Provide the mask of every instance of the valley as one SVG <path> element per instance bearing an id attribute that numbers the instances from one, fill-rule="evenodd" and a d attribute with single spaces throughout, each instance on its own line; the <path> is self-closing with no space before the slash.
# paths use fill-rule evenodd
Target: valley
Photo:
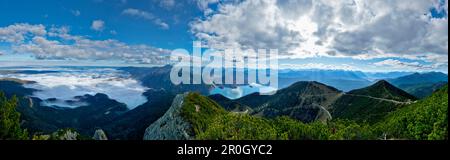
<path id="1" fill-rule="evenodd" d="M 132 108 L 104 93 L 88 94 L 75 96 L 63 102 L 75 104 L 79 106 L 74 108 L 54 105 L 50 106 L 43 102 L 59 101 L 55 98 L 43 99 L 34 96 L 40 89 L 29 88 L 28 83 L 40 83 L 14 78 L 0 78 L 0 91 L 5 93 L 6 98 L 18 97 L 18 105 L 16 109 L 20 114 L 20 125 L 38 139 L 55 132 L 62 132 L 56 135 L 71 135 L 75 132 L 80 135 L 93 135 L 102 133 L 106 136 L 92 136 L 115 140 L 139 140 L 143 138 L 148 140 L 175 139 L 354 139 L 380 139 L 379 130 L 366 131 L 367 127 L 378 127 L 386 118 L 400 110 L 420 104 L 435 92 L 446 86 L 445 77 L 435 81 L 420 81 L 408 83 L 408 86 L 418 86 L 422 87 L 424 83 L 436 85 L 433 89 L 422 93 L 421 97 L 414 96 L 415 91 L 409 90 L 404 91 L 396 86 L 405 86 L 397 82 L 406 82 L 404 74 L 399 74 L 398 80 L 390 75 L 389 79 L 370 82 L 358 88 L 345 91 L 335 88 L 331 85 L 315 81 L 298 81 L 278 90 L 275 95 L 261 95 L 257 93 L 251 93 L 232 99 L 220 94 L 211 94 L 211 90 L 215 87 L 234 87 L 232 86 L 186 85 L 172 85 L 169 78 L 170 66 L 143 68 L 126 67 L 117 69 L 130 74 L 124 78 L 130 77 L 139 81 L 146 88 L 142 95 L 147 101 Z M 357 127 L 357 134 L 371 134 L 367 137 L 349 137 L 337 134 L 335 130 L 343 127 Z M 432 72 L 424 74 L 413 74 L 410 76 L 442 77 L 442 74 Z M 193 105 L 193 109 L 185 110 L 187 104 Z M 44 74 L 41 72 L 27 72 L 31 74 Z M 224 133 L 234 129 L 239 132 Z M 2 76 L 9 75 L 15 72 L 11 71 Z M 301 74 L 298 71 L 289 75 Z M 360 75 L 364 73 L 357 73 L 349 75 Z M 254 134 L 264 134 L 258 137 Z M 298 131 L 305 131 L 301 135 Z M 191 112 L 195 114 L 185 114 Z M 72 130 L 62 130 L 68 128 Z M 431 78 L 422 78 L 426 80 Z"/>

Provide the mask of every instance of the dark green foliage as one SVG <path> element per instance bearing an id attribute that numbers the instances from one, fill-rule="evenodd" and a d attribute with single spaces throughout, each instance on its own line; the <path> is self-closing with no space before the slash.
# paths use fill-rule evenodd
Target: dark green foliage
<path id="1" fill-rule="evenodd" d="M 434 92 L 438 90 L 442 87 L 448 83 L 446 82 L 438 82 L 434 83 L 416 84 L 409 84 L 399 85 L 398 87 L 413 95 L 418 98 L 422 99 L 429 96 Z"/>
<path id="2" fill-rule="evenodd" d="M 221 115 L 214 118 L 214 120 L 208 125 L 207 129 L 196 136 L 197 139 L 216 140 L 268 140 L 279 139 L 275 128 L 271 124 L 269 120 L 252 116 L 228 113 L 225 114 Z"/>
<path id="3" fill-rule="evenodd" d="M 196 139 L 219 140 L 300 140 L 325 140 L 334 139 L 339 140 L 362 139 L 374 139 L 375 137 L 369 125 L 363 124 L 358 124 L 353 121 L 345 121 L 343 120 L 333 121 L 326 124 L 317 121 L 310 123 L 304 123 L 286 116 L 278 117 L 271 119 L 253 116 L 242 113 L 227 112 L 222 109 L 213 101 L 206 97 L 196 94 L 190 93 L 185 99 L 183 110 L 183 114 L 193 126 L 196 135 Z M 197 106 L 198 112 L 195 106 Z"/>
<path id="4" fill-rule="evenodd" d="M 367 97 L 363 97 L 350 95 L 344 95 L 334 103 L 334 109 L 332 113 L 333 118 L 345 119 L 356 120 L 354 121 L 374 123 L 378 121 L 383 118 L 386 114 L 399 108 L 404 105 L 399 104 L 395 104 L 388 101 L 380 101 L 380 100 Z"/>
<path id="5" fill-rule="evenodd" d="M 381 80 L 371 86 L 364 88 L 356 90 L 351 91 L 345 94 L 335 101 L 331 111 L 333 118 L 338 119 L 345 119 L 354 120 L 360 122 L 367 122 L 372 124 L 377 122 L 383 119 L 388 113 L 396 110 L 410 103 L 416 99 L 416 98 L 388 83 L 387 81 Z"/>
<path id="6" fill-rule="evenodd" d="M 326 140 L 330 138 L 331 133 L 329 128 L 324 124 L 318 121 L 306 124 L 302 122 L 283 116 L 285 117 L 279 117 L 273 120 L 272 124 L 277 131 L 277 135 L 279 136 L 279 139 L 292 140 Z"/>
<path id="7" fill-rule="evenodd" d="M 222 107 L 212 100 L 201 95 L 197 93 L 189 93 L 184 100 L 184 101 L 182 109 L 181 114 L 186 120 L 192 124 L 193 130 L 196 134 L 198 134 L 206 130 L 206 129 L 210 123 L 212 123 L 215 117 L 226 113 L 226 112 Z"/>
<path id="8" fill-rule="evenodd" d="M 277 134 L 275 129 L 269 120 L 244 114 L 233 113 L 225 111 L 223 108 L 214 101 L 208 98 L 195 93 L 189 93 L 189 95 L 185 97 L 184 105 L 182 109 L 182 115 L 192 126 L 197 139 L 205 139 L 228 140 L 238 140 L 277 139 Z"/>
<path id="9" fill-rule="evenodd" d="M 73 128 L 83 134 L 91 135 L 95 130 L 113 122 L 118 117 L 128 110 L 125 104 L 117 102 L 118 101 L 110 99 L 104 94 L 97 94 L 93 96 L 88 95 L 76 97 L 81 101 L 89 103 L 88 105 L 75 108 L 71 108 L 49 107 L 41 105 L 42 100 L 35 98 L 20 98 L 20 101 L 18 109 L 23 115 L 22 119 L 24 120 L 23 126 L 30 130 L 31 133 L 39 133 L 37 132 L 51 133 L 62 128 Z"/>
<path id="10" fill-rule="evenodd" d="M 109 123 L 104 126 L 98 126 L 102 129 L 107 132 L 110 139 L 117 139 L 140 140 L 144 136 L 145 130 L 147 127 L 159 118 L 164 115 L 164 114 L 172 104 L 172 100 L 176 96 L 163 90 L 156 90 L 150 89 L 144 93 L 144 96 L 148 97 L 149 101 L 121 115 L 113 120 Z"/>
<path id="11" fill-rule="evenodd" d="M 339 119 L 333 121 L 328 124 L 328 126 L 331 130 L 331 134 L 329 138 L 333 140 L 373 140 L 378 138 L 380 136 L 377 136 L 373 130 L 373 127 L 366 123 L 358 123 L 354 121 L 348 120 L 343 120 Z"/>
<path id="12" fill-rule="evenodd" d="M 13 95 L 12 99 L 7 99 L 2 91 L 1 93 L 0 91 L 0 139 L 5 140 L 23 140 L 28 138 L 28 134 L 26 130 L 21 129 L 20 124 L 20 115 L 21 114 L 16 111 L 17 102 L 17 98 Z"/>
<path id="13" fill-rule="evenodd" d="M 320 139 L 328 136 L 321 130 L 327 130 L 326 126 L 319 123 L 313 123 L 319 125 L 307 125 L 295 120 L 290 119 L 286 117 L 274 120 L 237 113 L 227 112 L 216 103 L 208 98 L 195 93 L 190 93 L 185 99 L 182 114 L 192 125 L 197 139 L 231 140 L 264 140 L 287 139 Z M 315 132 L 317 135 L 310 133 Z M 321 125 L 322 129 L 318 129 Z"/>
<path id="14" fill-rule="evenodd" d="M 14 81 L 10 80 L 0 80 L 0 90 L 4 93 L 7 98 L 11 98 L 14 94 L 15 95 L 18 97 L 27 96 L 25 95 L 30 95 L 35 91 L 36 91 L 35 89 L 31 89 L 23 87 L 22 85 L 23 84 L 17 81 L 19 80 Z"/>
<path id="15" fill-rule="evenodd" d="M 229 113 L 223 115 L 217 116 L 210 124 L 204 132 L 200 132 L 196 137 L 197 139 L 210 140 L 352 140 L 375 139 L 377 138 L 368 124 L 359 124 L 353 121 L 343 120 L 334 121 L 326 124 L 317 121 L 310 123 L 306 123 L 284 116 L 273 119 L 269 119 L 247 115 Z"/>
<path id="16" fill-rule="evenodd" d="M 317 121 L 309 123 L 304 123 L 286 116 L 269 119 L 262 117 L 257 117 L 241 113 L 225 112 L 221 109 L 217 109 L 218 105 L 208 99 L 197 94 L 192 94 L 196 96 L 189 96 L 189 113 L 195 113 L 193 106 L 198 105 L 202 108 L 208 108 L 208 106 L 213 106 L 208 111 L 205 117 L 201 115 L 192 116 L 190 120 L 196 128 L 196 139 L 223 140 L 275 140 L 279 139 L 284 140 L 370 140 L 393 139 L 429 140 L 436 139 L 448 139 L 448 92 L 447 85 L 430 97 L 389 112 L 383 110 L 379 111 L 375 109 L 369 111 L 381 113 L 380 115 L 372 116 L 377 118 L 378 123 L 367 123 L 363 121 L 358 121 L 343 119 L 336 119 L 325 124 Z"/>
<path id="17" fill-rule="evenodd" d="M 401 139 L 434 140 L 439 139 L 448 139 L 448 87 L 447 85 L 429 97 L 416 103 L 410 105 L 388 115 L 388 116 L 385 120 L 380 122 L 377 126 L 379 134 L 384 134 L 388 137 L 386 138 Z"/>

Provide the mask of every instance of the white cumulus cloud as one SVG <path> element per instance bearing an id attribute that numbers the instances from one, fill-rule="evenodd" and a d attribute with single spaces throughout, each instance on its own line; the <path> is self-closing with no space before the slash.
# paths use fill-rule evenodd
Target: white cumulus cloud
<path id="1" fill-rule="evenodd" d="M 409 70 L 430 70 L 438 67 L 440 66 L 435 64 L 433 65 L 422 64 L 418 62 L 404 62 L 399 60 L 393 59 L 388 59 L 383 61 L 372 63 L 376 66 L 383 67 L 389 67 L 394 69 Z"/>
<path id="2" fill-rule="evenodd" d="M 0 29 L 0 42 L 6 42 L 11 44 L 12 51 L 16 53 L 32 53 L 37 59 L 57 59 L 68 60 L 72 59 L 77 60 L 119 60 L 132 63 L 163 65 L 169 63 L 170 50 L 167 50 L 146 45 L 129 45 L 123 42 L 114 39 L 98 40 L 93 40 L 83 36 L 74 35 L 70 34 L 70 28 L 66 27 L 55 27 L 47 28 L 43 25 L 16 24 L 1 28 Z"/>
<path id="3" fill-rule="evenodd" d="M 367 59 L 383 57 L 399 57 L 411 59 L 419 59 L 432 62 L 448 63 L 448 16 L 440 17 L 433 17 L 430 11 L 433 7 L 447 14 L 449 9 L 439 1 L 433 0 L 417 0 L 413 1 L 395 0 L 379 0 L 375 1 L 355 0 L 330 1 L 324 0 L 245 0 L 240 2 L 233 1 L 229 3 L 223 2 L 218 4 L 217 9 L 211 8 L 205 9 L 205 12 L 212 12 L 191 22 L 191 31 L 196 38 L 205 42 L 209 47 L 220 48 L 247 48 L 257 49 L 262 48 L 269 49 L 274 48 L 279 50 L 283 57 L 297 58 L 321 56 L 328 56 L 351 57 Z M 205 2 L 199 4 L 209 4 Z"/>
<path id="4" fill-rule="evenodd" d="M 285 63 L 279 65 L 279 69 L 314 69 L 333 70 L 348 70 L 357 71 L 358 69 L 357 67 L 347 64 L 334 65 L 321 63 L 315 63 L 297 64 L 293 64 Z"/>
<path id="5" fill-rule="evenodd" d="M 41 36 L 46 35 L 47 32 L 44 25 L 32 25 L 24 23 L 18 23 L 20 24 L 16 24 L 1 28 L 0 26 L 0 42 L 7 42 L 20 43 L 24 41 L 27 35 L 34 35 Z"/>
<path id="6" fill-rule="evenodd" d="M 134 17 L 143 19 L 151 22 L 158 26 L 162 29 L 169 29 L 170 27 L 167 23 L 153 15 L 153 14 L 142 10 L 131 8 L 129 8 L 122 11 L 123 16 L 124 15 L 126 15 Z"/>
<path id="7" fill-rule="evenodd" d="M 205 10 L 209 8 L 207 7 L 211 4 L 214 4 L 219 2 L 219 0 L 193 0 L 198 4 L 196 5 L 200 8 L 198 9 Z"/>
<path id="8" fill-rule="evenodd" d="M 91 25 L 91 29 L 97 31 L 102 31 L 105 27 L 105 22 L 102 20 L 94 20 Z"/>

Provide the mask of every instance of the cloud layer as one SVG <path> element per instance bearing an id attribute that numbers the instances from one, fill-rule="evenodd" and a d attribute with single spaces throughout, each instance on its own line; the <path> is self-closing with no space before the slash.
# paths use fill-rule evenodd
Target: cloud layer
<path id="1" fill-rule="evenodd" d="M 144 6 L 133 6 L 128 4 L 126 0 L 120 0 L 120 7 L 116 11 L 120 18 L 133 18 L 148 22 L 150 27 L 158 27 L 164 29 L 171 29 L 157 33 L 155 37 L 163 37 L 168 33 L 166 38 L 180 38 L 169 33 L 184 34 L 188 37 L 193 35 L 193 39 L 200 40 L 208 46 L 213 48 L 264 49 L 278 49 L 282 59 L 304 59 L 310 57 L 320 57 L 349 58 L 361 60 L 379 60 L 378 66 L 412 68 L 431 70 L 447 70 L 448 62 L 448 0 L 416 0 L 412 1 L 398 0 L 379 0 L 375 1 L 357 0 L 342 0 L 338 1 L 320 0 L 190 0 L 186 1 L 166 0 L 153 0 L 154 7 L 160 7 L 161 10 L 150 9 Z M 152 64 L 160 65 L 169 63 L 168 57 L 171 51 L 146 45 L 130 45 L 125 42 L 135 42 L 126 38 L 121 41 L 113 39 L 96 39 L 86 35 L 71 35 L 69 27 L 35 24 L 19 23 L 0 28 L 0 43 L 9 43 L 13 45 L 3 53 L 33 53 L 38 59 L 93 60 L 121 60 L 127 63 Z M 90 18 L 87 22 L 89 26 L 80 27 L 93 29 L 86 34 L 94 33 L 93 37 L 103 37 L 117 34 L 121 39 L 125 33 L 117 33 L 123 31 L 115 27 L 113 22 L 108 23 L 100 19 L 94 21 Z M 334 68 L 328 64 L 312 64 L 305 66 L 297 66 L 297 68 L 321 67 Z M 191 15 L 183 11 L 190 6 L 192 10 L 197 8 L 203 13 Z M 155 11 L 177 13 L 173 17 L 163 16 Z M 82 18 L 80 10 L 69 10 L 73 15 Z M 186 32 L 186 26 L 182 26 L 174 19 L 183 19 L 182 23 L 189 22 Z M 167 46 L 182 46 L 179 42 Z M 170 18 L 174 20 L 169 27 Z M 190 39 L 184 37 L 183 41 Z M 348 68 L 344 66 L 335 68 Z M 396 61 L 384 61 L 390 59 Z M 299 64 L 293 63 L 293 67 Z M 159 43 L 150 42 L 154 45 Z M 284 66 L 289 67 L 290 63 Z"/>
<path id="2" fill-rule="evenodd" d="M 37 82 L 38 83 L 24 85 L 26 87 L 41 90 L 34 93 L 34 96 L 44 100 L 51 98 L 55 98 L 58 100 L 47 105 L 58 105 L 62 107 L 77 107 L 84 104 L 68 104 L 63 102 L 67 100 L 75 100 L 74 96 L 81 96 L 87 94 L 94 95 L 97 93 L 103 93 L 109 96 L 110 98 L 126 104 L 128 108 L 132 109 L 145 102 L 148 100 L 142 94 L 147 88 L 142 86 L 139 82 L 131 78 L 125 73 L 112 69 L 68 69 L 46 68 L 37 70 L 52 71 L 59 71 L 53 73 L 31 74 L 17 74 L 1 75 L 1 76 L 20 79 Z"/>
<path id="3" fill-rule="evenodd" d="M 282 0 L 247 0 L 237 3 L 225 3 L 219 4 L 216 10 L 212 13 L 191 23 L 191 32 L 199 39 L 203 40 L 208 46 L 216 48 L 235 47 L 246 49 L 272 48 L 279 49 L 280 53 L 288 57 L 342 56 L 366 59 L 385 57 L 398 57 L 424 60 L 439 63 L 448 63 L 448 6 L 448 0 L 417 0 L 413 1 L 395 0 L 382 0 L 374 1 L 352 0 L 333 1 L 325 0 Z M 432 15 L 431 10 L 435 10 L 443 16 Z"/>
<path id="4" fill-rule="evenodd" d="M 372 63 L 376 66 L 381 67 L 388 67 L 394 69 L 406 69 L 414 71 L 421 70 L 431 70 L 440 67 L 439 64 L 435 64 L 431 65 L 420 64 L 419 62 L 403 62 L 398 60 L 392 59 L 389 59 L 382 61 L 374 63 Z"/>
<path id="5" fill-rule="evenodd" d="M 43 25 L 33 25 L 24 23 L 11 25 L 6 27 L 0 28 L 0 42 L 6 42 L 11 44 L 12 51 L 18 53 L 33 53 L 37 59 L 65 59 L 88 60 L 121 60 L 126 62 L 135 63 L 148 64 L 163 65 L 168 63 L 168 56 L 170 56 L 170 51 L 165 49 L 157 48 L 146 45 L 129 45 L 114 39 L 100 40 L 93 40 L 84 36 L 73 35 L 69 33 L 70 29 L 67 27 L 46 27 Z M 95 20 L 91 29 L 100 30 L 104 27 L 102 23 L 95 23 Z"/>

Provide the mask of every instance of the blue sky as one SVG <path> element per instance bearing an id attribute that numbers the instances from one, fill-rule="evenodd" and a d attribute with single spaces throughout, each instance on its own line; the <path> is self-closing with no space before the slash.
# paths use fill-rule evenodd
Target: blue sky
<path id="1" fill-rule="evenodd" d="M 437 71 L 448 72 L 448 0 L 419 0 L 412 2 L 382 0 L 373 4 L 369 1 L 338 1 L 334 2 L 305 0 L 299 1 L 255 0 L 101 0 L 83 0 L 71 1 L 45 0 L 37 2 L 26 0 L 0 0 L 0 62 L 3 66 L 35 64 L 42 62 L 58 65 L 69 64 L 136 65 L 162 65 L 168 62 L 162 60 L 174 49 L 180 48 L 191 50 L 193 41 L 200 40 L 208 47 L 227 46 L 244 49 L 251 48 L 278 48 L 281 55 L 280 68 L 305 69 L 313 68 L 326 69 L 341 69 L 371 71 Z"/>
<path id="2" fill-rule="evenodd" d="M 190 4 L 187 2 L 186 8 L 174 8 L 169 10 L 162 7 L 157 0 L 143 1 L 129 1 L 123 2 L 120 0 L 101 1 L 91 0 L 68 1 L 48 0 L 43 0 L 38 3 L 27 0 L 1 0 L 0 3 L 0 26 L 6 26 L 17 23 L 43 24 L 47 26 L 70 26 L 72 34 L 79 35 L 87 35 L 93 39 L 107 39 L 112 38 L 121 40 L 130 44 L 146 44 L 169 49 L 192 47 L 192 36 L 187 32 L 189 29 L 188 23 L 194 18 L 202 15 L 202 13 L 195 4 Z M 138 9 L 152 14 L 161 19 L 166 23 L 170 25 L 170 29 L 163 29 L 151 22 L 137 18 L 133 18 L 129 16 L 122 14 L 122 11 L 129 8 Z M 105 22 L 105 29 L 100 32 L 90 29 L 93 20 L 101 20 Z M 117 32 L 113 35 L 111 32 Z"/>

